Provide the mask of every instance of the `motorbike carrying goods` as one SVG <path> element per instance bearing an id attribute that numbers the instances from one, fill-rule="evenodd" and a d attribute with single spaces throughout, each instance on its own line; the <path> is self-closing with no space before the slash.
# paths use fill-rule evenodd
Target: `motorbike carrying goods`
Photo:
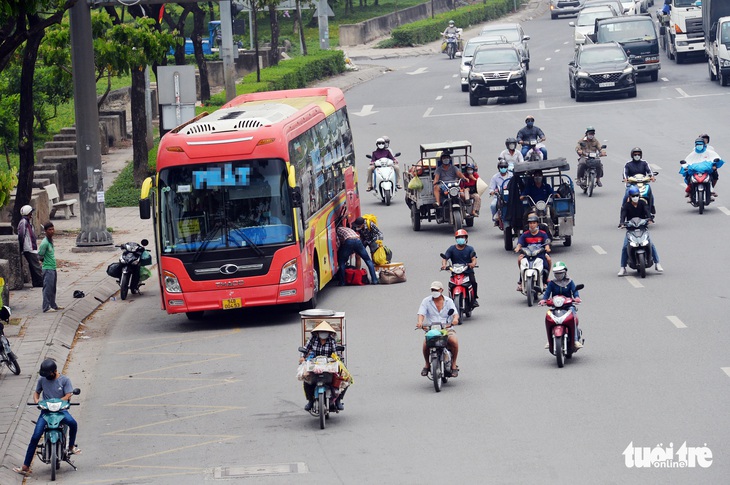
<path id="1" fill-rule="evenodd" d="M 406 271 L 403 263 L 397 262 L 376 266 L 376 271 L 379 271 L 379 284 L 392 284 L 404 282 L 406 281 Z"/>
<path id="2" fill-rule="evenodd" d="M 424 186 L 424 185 L 420 177 L 413 177 L 408 184 L 408 189 L 410 190 L 419 191 L 423 190 Z"/>

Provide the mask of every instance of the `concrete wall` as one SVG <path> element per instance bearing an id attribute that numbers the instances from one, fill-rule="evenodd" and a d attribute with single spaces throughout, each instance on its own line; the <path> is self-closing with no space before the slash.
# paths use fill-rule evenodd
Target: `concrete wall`
<path id="1" fill-rule="evenodd" d="M 339 26 L 339 42 L 340 46 L 352 46 L 364 44 L 382 36 L 389 35 L 393 29 L 404 24 L 431 17 L 431 1 L 412 7 L 356 24 L 344 24 Z M 449 0 L 433 0 L 433 5 L 436 14 L 450 10 Z"/>

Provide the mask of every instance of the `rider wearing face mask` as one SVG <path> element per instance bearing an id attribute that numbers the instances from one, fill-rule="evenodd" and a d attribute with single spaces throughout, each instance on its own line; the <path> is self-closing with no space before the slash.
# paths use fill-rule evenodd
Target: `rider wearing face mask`
<path id="1" fill-rule="evenodd" d="M 695 141 L 695 149 L 680 162 L 682 166 L 679 173 L 683 175 L 687 184 L 685 197 L 690 197 L 690 183 L 689 185 L 690 176 L 694 173 L 710 173 L 712 181 L 713 191 L 713 196 L 717 196 L 714 190 L 717 180 L 717 169 L 725 163 L 714 150 L 708 149 L 707 144 L 703 138 L 699 137 Z"/>
<path id="2" fill-rule="evenodd" d="M 518 143 L 516 139 L 512 137 L 506 139 L 505 144 L 506 149 L 501 152 L 498 159 L 502 159 L 506 161 L 510 167 L 510 172 L 516 163 L 521 163 L 525 161 L 521 151 L 516 148 Z"/>
<path id="3" fill-rule="evenodd" d="M 302 363 L 306 357 L 329 356 L 335 353 L 341 358 L 341 352 L 337 352 L 336 332 L 327 321 L 323 320 L 312 330 L 310 338 L 305 346 L 306 352 L 300 356 L 299 362 Z M 314 400 L 314 392 L 316 385 L 313 379 L 304 377 L 303 386 L 307 402 L 304 408 L 307 411 L 311 410 Z M 346 388 L 339 396 L 335 403 L 339 411 L 344 409 L 344 403 L 342 402 L 346 391 Z"/>
<path id="4" fill-rule="evenodd" d="M 638 175 L 644 175 L 650 178 L 652 182 L 656 181 L 649 163 L 642 159 L 643 152 L 640 147 L 636 147 L 631 150 L 631 159 L 625 165 L 623 173 L 623 180 L 627 185 L 627 190 L 625 194 L 625 199 L 629 196 L 628 189 L 631 185 L 627 183 L 629 178 Z M 652 213 L 655 213 L 653 195 L 654 194 L 650 193 L 650 200 L 648 202 Z"/>
<path id="5" fill-rule="evenodd" d="M 573 299 L 575 303 L 581 303 L 578 291 L 574 282 L 567 274 L 567 267 L 562 261 L 558 261 L 552 266 L 553 275 L 553 279 L 548 283 L 539 305 L 545 305 L 551 297 L 561 295 Z M 572 330 L 574 337 L 574 348 L 579 349 L 583 346 L 579 339 L 579 334 L 577 325 Z M 546 328 L 548 340 L 552 337 L 550 324 L 546 323 Z M 575 315 L 576 307 L 574 306 L 570 309 Z M 549 342 L 544 348 L 549 348 Z M 574 317 L 573 322 L 578 322 Z"/>
<path id="6" fill-rule="evenodd" d="M 468 162 L 464 173 L 465 179 L 461 181 L 462 192 L 464 200 L 468 202 L 470 198 L 473 199 L 473 203 L 471 216 L 478 217 L 481 205 L 481 197 L 477 190 L 477 180 L 479 179 L 479 175 L 474 164 L 470 162 Z"/>
<path id="7" fill-rule="evenodd" d="M 489 189 L 489 193 L 493 198 L 490 207 L 495 227 L 499 224 L 497 216 L 497 202 L 500 192 L 503 188 L 507 189 L 507 182 L 512 176 L 512 172 L 509 171 L 509 165 L 507 161 L 502 159 L 497 163 L 498 172 L 494 174 L 490 181 Z"/>
<path id="8" fill-rule="evenodd" d="M 433 281 L 430 287 L 431 294 L 423 299 L 418 310 L 418 318 L 416 327 L 421 328 L 425 325 L 449 323 L 451 326 L 448 330 L 448 334 L 447 347 L 451 353 L 451 377 L 458 377 L 459 369 L 457 365 L 457 359 L 459 348 L 457 336 L 453 326 L 458 325 L 459 321 L 458 311 L 452 299 L 444 294 L 444 289 L 443 284 L 439 281 Z M 421 372 L 421 376 L 427 377 L 430 369 L 429 356 L 429 352 L 424 338 L 422 350 L 425 362 L 425 365 Z M 453 310 L 452 314 L 449 317 L 449 310 Z"/>
<path id="9" fill-rule="evenodd" d="M 385 139 L 386 138 L 382 137 L 376 140 L 376 150 L 372 152 L 367 174 L 367 190 L 368 192 L 373 190 L 373 174 L 375 167 L 374 162 L 380 159 L 385 158 L 391 159 L 394 163 L 393 166 L 396 177 L 396 185 L 398 189 L 402 189 L 400 182 L 400 173 L 397 160 L 389 148 L 389 138 L 387 143 Z"/>
<path id="10" fill-rule="evenodd" d="M 459 179 L 467 181 L 467 179 L 459 169 L 454 166 L 453 161 L 449 152 L 445 151 L 440 155 L 440 164 L 435 171 L 433 182 L 434 186 L 434 193 L 436 204 L 436 206 L 440 208 L 441 202 L 441 197 L 444 192 L 443 186 L 441 188 L 440 182 L 448 183 L 449 182 L 453 182 Z"/>
<path id="11" fill-rule="evenodd" d="M 543 244 L 545 251 L 538 256 L 543 260 L 543 267 L 548 269 L 544 272 L 543 279 L 546 284 L 551 265 L 551 259 L 549 255 L 551 251 L 550 245 L 551 241 L 547 233 L 539 228 L 539 217 L 534 214 L 530 214 L 527 219 L 528 223 L 528 230 L 522 233 L 519 237 L 514 252 L 519 254 L 517 264 L 519 269 L 521 266 L 521 262 L 525 255 L 519 252 L 523 247 L 533 244 Z M 522 291 L 522 276 L 520 272 L 520 278 L 518 281 L 517 291 Z"/>
<path id="12" fill-rule="evenodd" d="M 477 264 L 477 258 L 476 253 L 473 247 L 467 244 L 468 238 L 467 230 L 461 229 L 455 232 L 456 244 L 449 247 L 444 254 L 447 258 L 442 260 L 441 269 L 444 270 L 448 267 L 449 258 L 453 264 L 464 264 L 470 268 L 463 273 L 470 275 L 471 280 L 474 291 L 474 307 L 478 307 L 478 286 L 474 274 L 474 268 Z"/>
<path id="13" fill-rule="evenodd" d="M 584 178 L 585 174 L 587 155 L 592 152 L 599 153 L 601 157 L 606 155 L 600 142 L 595 137 L 595 128 L 591 126 L 586 127 L 585 136 L 578 140 L 576 148 L 576 153 L 580 156 L 577 171 L 577 178 L 580 180 Z M 602 187 L 601 179 L 603 176 L 603 165 L 601 161 L 597 171 L 596 185 Z"/>
<path id="14" fill-rule="evenodd" d="M 644 199 L 640 198 L 639 188 L 631 186 L 628 192 L 628 197 L 622 206 L 621 210 L 619 227 L 624 226 L 627 220 L 637 217 L 643 219 L 649 219 L 649 223 L 653 223 L 653 218 L 648 205 Z M 628 242 L 628 233 L 624 240 L 621 256 L 621 266 L 617 276 L 625 276 L 627 273 L 627 268 L 628 254 L 627 250 Z M 654 245 L 649 238 L 652 252 L 652 256 L 655 263 L 655 268 L 658 273 L 664 271 L 659 262 L 658 254 Z"/>
<path id="15" fill-rule="evenodd" d="M 535 118 L 531 115 L 526 117 L 525 121 L 526 125 L 518 132 L 516 138 L 518 142 L 522 147 L 521 151 L 524 158 L 530 148 L 529 143 L 531 139 L 535 139 L 539 143 L 545 142 L 546 138 L 542 130 L 538 127 L 534 125 Z M 543 155 L 543 159 L 547 159 L 547 151 L 545 147 L 539 148 Z"/>

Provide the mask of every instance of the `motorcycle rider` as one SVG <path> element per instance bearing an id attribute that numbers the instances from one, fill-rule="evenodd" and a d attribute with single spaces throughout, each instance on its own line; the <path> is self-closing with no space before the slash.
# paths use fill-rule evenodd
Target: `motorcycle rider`
<path id="1" fill-rule="evenodd" d="M 539 201 L 547 201 L 550 195 L 554 195 L 554 197 L 560 197 L 560 194 L 554 191 L 552 187 L 548 184 L 543 182 L 544 178 L 542 172 L 538 170 L 533 172 L 531 182 L 527 182 L 520 196 L 520 200 L 526 200 L 529 196 L 536 203 Z"/>
<path id="2" fill-rule="evenodd" d="M 553 278 L 548 284 L 542 297 L 538 304 L 542 306 L 553 296 L 561 295 L 573 299 L 576 304 L 581 302 L 578 291 L 574 282 L 567 275 L 567 266 L 562 261 L 558 261 L 552 266 Z M 573 329 L 574 339 L 574 348 L 579 350 L 583 346 L 579 339 L 578 324 L 576 316 L 577 309 L 574 304 L 571 309 L 573 313 L 575 325 Z M 551 337 L 551 333 L 550 328 L 546 327 L 548 342 Z M 549 348 L 549 341 L 544 348 Z"/>
<path id="3" fill-rule="evenodd" d="M 393 161 L 393 167 L 396 177 L 396 189 L 402 189 L 402 185 L 400 183 L 400 171 L 395 157 L 386 144 L 385 139 L 381 137 L 376 140 L 376 150 L 372 152 L 367 174 L 368 185 L 366 191 L 373 191 L 373 173 L 375 169 L 375 161 L 383 158 L 387 158 Z"/>
<path id="4" fill-rule="evenodd" d="M 653 217 L 646 202 L 640 198 L 639 189 L 632 185 L 629 189 L 629 196 L 622 206 L 620 216 L 619 228 L 624 227 L 627 220 L 637 217 L 643 219 L 649 219 L 649 223 L 653 223 Z M 621 266 L 617 276 L 623 276 L 627 275 L 627 270 L 628 252 L 627 248 L 629 240 L 628 241 L 628 233 L 625 237 L 621 254 Z M 649 240 L 656 271 L 660 273 L 664 271 L 659 262 L 658 254 L 654 245 L 649 236 Z"/>
<path id="5" fill-rule="evenodd" d="M 690 197 L 690 176 L 694 173 L 698 172 L 703 173 L 709 172 L 711 179 L 713 189 L 712 196 L 716 198 L 717 194 L 714 190 L 719 177 L 717 169 L 724 164 L 717 153 L 708 146 L 704 136 L 709 140 L 709 136 L 704 135 L 695 139 L 695 150 L 685 157 L 685 160 L 681 161 L 682 166 L 679 173 L 685 177 L 685 181 L 687 185 L 685 192 L 685 197 Z"/>
<path id="6" fill-rule="evenodd" d="M 497 214 L 497 204 L 502 188 L 508 188 L 505 184 L 512 176 L 512 172 L 509 171 L 509 162 L 504 159 L 500 159 L 497 165 L 498 172 L 493 175 L 490 181 L 489 189 L 489 193 L 493 198 L 490 207 L 495 227 L 499 225 L 498 218 L 502 216 Z M 513 151 L 521 156 L 520 152 L 513 149 Z"/>
<path id="7" fill-rule="evenodd" d="M 452 20 L 448 20 L 448 25 L 442 34 L 445 38 L 448 34 L 457 34 L 459 33 L 459 29 L 455 27 L 455 22 Z"/>
<path id="8" fill-rule="evenodd" d="M 459 369 L 457 365 L 457 359 L 459 347 L 456 333 L 453 327 L 459 324 L 459 319 L 458 312 L 452 299 L 444 294 L 444 289 L 443 284 L 439 281 L 433 281 L 430 286 L 431 294 L 422 300 L 418 312 L 417 328 L 422 328 L 424 325 L 424 321 L 428 321 L 425 326 L 429 326 L 434 323 L 450 322 L 448 333 L 447 347 L 451 353 L 451 377 L 458 377 Z M 429 362 L 429 351 L 424 338 L 422 351 L 425 361 L 425 365 L 421 372 L 422 376 L 426 377 L 430 369 Z M 447 314 L 451 310 L 453 310 L 452 315 Z"/>
<path id="9" fill-rule="evenodd" d="M 631 151 L 631 158 L 625 165 L 623 173 L 623 182 L 627 184 L 627 190 L 624 197 L 624 202 L 628 196 L 628 188 L 631 186 L 628 181 L 629 177 L 632 177 L 636 175 L 644 175 L 650 178 L 650 181 L 655 182 L 656 179 L 650 166 L 642 157 L 643 153 L 641 147 L 634 147 Z M 653 214 L 655 211 L 654 206 L 653 193 L 650 192 L 650 199 L 648 203 Z"/>
<path id="10" fill-rule="evenodd" d="M 600 156 L 607 156 L 601 144 L 595 137 L 595 128 L 592 126 L 588 126 L 585 132 L 585 136 L 579 139 L 575 150 L 579 157 L 577 173 L 577 180 L 583 180 L 585 176 L 587 157 L 588 153 L 595 152 L 600 154 Z M 597 187 L 602 187 L 601 179 L 603 176 L 603 165 L 601 161 L 597 170 L 596 183 Z"/>
<path id="11" fill-rule="evenodd" d="M 309 355 L 318 356 L 331 356 L 334 352 L 342 359 L 341 352 L 337 351 L 336 332 L 327 321 L 323 320 L 312 330 L 310 338 L 304 348 L 308 351 L 300 356 L 299 363 L 301 364 Z M 310 374 L 309 378 L 305 377 L 303 382 L 303 386 L 307 402 L 304 408 L 305 411 L 311 411 L 314 400 L 314 392 L 316 385 Z M 335 404 L 338 410 L 344 410 L 343 399 L 347 388 L 336 399 Z"/>
<path id="12" fill-rule="evenodd" d="M 523 232 L 519 237 L 514 252 L 519 254 L 517 262 L 518 268 L 521 268 L 521 262 L 525 255 L 520 253 L 522 247 L 532 244 L 540 244 L 544 245 L 544 252 L 537 256 L 543 260 L 543 268 L 547 268 L 543 275 L 543 282 L 546 284 L 551 265 L 551 259 L 549 254 L 551 251 L 550 245 L 551 241 L 547 233 L 539 228 L 539 217 L 534 213 L 527 216 L 528 226 L 528 231 Z M 518 282 L 517 291 L 522 292 L 522 275 L 520 270 L 520 276 Z"/>
<path id="13" fill-rule="evenodd" d="M 508 164 L 510 172 L 516 163 L 520 163 L 524 162 L 524 158 L 521 151 L 516 150 L 517 144 L 517 140 L 512 137 L 505 139 L 505 149 L 499 154 L 498 160 L 505 160 Z"/>
<path id="14" fill-rule="evenodd" d="M 531 115 L 528 115 L 525 120 L 526 125 L 518 131 L 516 138 L 519 144 L 522 145 L 521 152 L 524 158 L 530 148 L 529 141 L 534 138 L 539 143 L 545 142 L 546 138 L 542 130 L 538 127 L 534 125 L 535 118 Z M 543 155 L 543 159 L 547 159 L 548 157 L 546 148 L 544 146 L 539 149 Z"/>
<path id="15" fill-rule="evenodd" d="M 478 307 L 478 285 L 474 273 L 474 268 L 477 264 L 477 258 L 476 253 L 473 247 L 467 244 L 468 238 L 468 232 L 464 229 L 458 229 L 455 234 L 456 244 L 449 247 L 445 252 L 446 259 L 442 259 L 441 269 L 445 271 L 448 267 L 448 258 L 454 264 L 466 264 L 470 268 L 463 273 L 470 275 L 474 294 L 474 298 L 473 307 Z"/>
<path id="16" fill-rule="evenodd" d="M 74 389 L 70 379 L 58 372 L 56 363 L 53 359 L 47 358 L 41 364 L 39 373 L 41 377 L 38 379 L 33 397 L 33 402 L 38 403 L 43 395 L 43 400 L 56 398 L 66 401 L 70 400 Z M 31 476 L 30 465 L 44 431 L 46 422 L 42 417 L 48 411 L 41 411 L 28 447 L 22 467 L 15 467 L 14 471 L 25 476 Z M 62 410 L 63 417 L 62 423 L 68 425 L 69 431 L 68 454 L 78 454 L 82 452 L 75 444 L 78 427 L 76 420 L 72 417 L 68 410 Z"/>
<path id="17" fill-rule="evenodd" d="M 481 205 L 481 197 L 477 191 L 476 185 L 480 175 L 477 173 L 475 165 L 471 162 L 468 162 L 465 171 L 465 175 L 466 179 L 461 182 L 462 193 L 464 200 L 468 202 L 470 199 L 474 199 L 471 215 L 478 218 Z"/>
<path id="18" fill-rule="evenodd" d="M 440 182 L 448 183 L 453 182 L 459 179 L 463 180 L 467 180 L 463 173 L 453 165 L 450 152 L 444 150 L 440 157 L 440 164 L 435 171 L 434 180 L 433 180 L 435 201 L 438 209 L 441 205 L 441 196 L 444 191 L 440 186 Z"/>

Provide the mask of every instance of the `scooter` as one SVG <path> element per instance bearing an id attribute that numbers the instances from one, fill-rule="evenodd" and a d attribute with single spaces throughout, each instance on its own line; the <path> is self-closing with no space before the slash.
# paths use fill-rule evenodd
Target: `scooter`
<path id="1" fill-rule="evenodd" d="M 445 51 L 450 60 L 455 58 L 461 42 L 461 29 L 458 29 L 458 33 L 450 33 L 445 35 L 446 49 Z"/>
<path id="2" fill-rule="evenodd" d="M 122 300 L 125 300 L 130 290 L 134 294 L 138 294 L 140 286 L 144 285 L 141 276 L 140 271 L 142 267 L 151 264 L 151 257 L 144 247 L 150 243 L 147 239 L 142 239 L 140 244 L 133 242 L 129 242 L 115 246 L 122 249 L 122 254 L 119 259 L 119 263 L 113 263 L 108 266 L 107 271 L 108 275 L 117 279 L 117 282 L 120 287 L 120 296 Z"/>
<path id="3" fill-rule="evenodd" d="M 470 317 L 473 310 L 475 301 L 473 283 L 469 275 L 464 273 L 469 270 L 469 266 L 465 264 L 453 264 L 445 269 L 450 271 L 451 275 L 448 283 L 449 289 L 449 297 L 453 300 L 458 312 L 459 318 L 459 324 L 463 323 L 463 317 Z M 439 255 L 444 259 L 447 259 L 443 253 Z M 474 252 L 471 257 L 475 256 Z"/>
<path id="4" fill-rule="evenodd" d="M 557 364 L 560 369 L 564 366 L 564 359 L 572 359 L 572 354 L 578 350 L 572 345 L 575 338 L 575 332 L 578 331 L 578 340 L 583 344 L 582 332 L 579 328 L 579 324 L 577 315 L 573 310 L 574 306 L 578 304 L 574 299 L 565 296 L 557 295 L 546 301 L 548 308 L 545 318 L 546 331 L 553 337 L 549 341 L 549 347 L 550 353 L 556 357 Z M 585 286 L 582 284 L 576 285 L 576 290 L 581 290 Z"/>
<path id="5" fill-rule="evenodd" d="M 61 461 L 68 463 L 74 470 L 78 470 L 70 459 L 71 455 L 68 452 L 67 446 L 68 438 L 68 426 L 62 423 L 64 416 L 63 411 L 68 409 L 73 405 L 78 405 L 78 403 L 73 403 L 59 399 L 54 398 L 52 399 L 42 400 L 37 403 L 26 403 L 29 405 L 37 406 L 42 412 L 40 419 L 45 420 L 44 436 L 36 454 L 43 463 L 51 465 L 51 481 L 55 481 L 56 477 L 56 473 L 60 468 Z M 75 395 L 79 395 L 81 391 L 78 387 L 71 392 Z"/>
<path id="6" fill-rule="evenodd" d="M 8 306 L 3 306 L 0 310 L 0 364 L 5 363 L 11 372 L 16 375 L 19 375 L 21 371 L 20 367 L 17 361 L 17 357 L 11 350 L 9 342 L 7 338 L 4 334 L 4 323 L 8 323 L 12 312 Z"/>
<path id="7" fill-rule="evenodd" d="M 626 202 L 628 195 L 628 190 L 632 185 L 638 188 L 640 197 L 649 205 L 651 214 L 655 214 L 656 213 L 653 193 L 650 186 L 651 176 L 643 174 L 637 174 L 632 176 L 631 176 L 626 180 L 627 186 L 623 201 Z M 652 176 L 658 175 L 658 172 L 654 171 Z"/>
<path id="8" fill-rule="evenodd" d="M 422 327 L 426 333 L 425 337 L 426 341 L 426 345 L 429 351 L 429 361 L 430 365 L 429 374 L 429 379 L 433 381 L 435 392 L 440 392 L 443 384 L 447 383 L 450 376 L 451 378 L 451 353 L 448 349 L 448 328 L 452 326 L 446 321 L 441 323 L 433 323 Z M 453 309 L 448 312 L 449 317 L 454 314 Z"/>
<path id="9" fill-rule="evenodd" d="M 338 377 L 340 370 L 338 361 L 326 356 L 315 356 L 311 353 L 305 362 L 307 363 L 307 372 L 315 375 L 314 403 L 310 411 L 311 415 L 319 418 L 320 429 L 325 429 L 325 423 L 331 411 L 338 413 L 340 412 L 334 404 L 339 395 L 334 389 L 332 385 L 336 375 Z M 335 349 L 339 352 L 345 351 L 345 347 L 341 345 L 337 345 Z M 308 350 L 304 347 L 298 347 L 299 352 L 306 354 Z"/>
<path id="10" fill-rule="evenodd" d="M 705 207 L 713 201 L 712 193 L 711 172 L 695 172 L 688 176 L 690 189 L 689 193 L 691 205 L 699 208 L 699 214 L 703 214 Z"/>
<path id="11" fill-rule="evenodd" d="M 606 154 L 603 150 L 607 147 L 602 144 L 600 152 L 592 152 L 584 153 L 584 157 L 586 158 L 586 165 L 583 178 L 577 180 L 578 185 L 582 188 L 584 193 L 587 193 L 590 198 L 596 185 L 596 181 L 601 164 L 601 156 Z"/>
<path id="12" fill-rule="evenodd" d="M 380 197 L 387 207 L 390 205 L 391 201 L 394 196 L 397 189 L 397 180 L 394 167 L 395 161 L 385 157 L 374 161 L 373 181 L 373 194 Z M 368 153 L 366 157 L 372 160 L 372 156 Z M 394 155 L 400 157 L 400 151 Z"/>
<path id="13" fill-rule="evenodd" d="M 628 259 L 627 263 L 630 268 L 637 270 L 642 279 L 646 277 L 646 268 L 654 265 L 648 227 L 649 219 L 643 219 L 635 217 L 618 227 L 626 227 L 628 242 L 627 249 Z"/>
<path id="14" fill-rule="evenodd" d="M 543 279 L 547 277 L 542 258 L 538 257 L 545 251 L 543 244 L 531 244 L 519 250 L 525 256 L 520 262 L 520 270 L 522 285 L 522 292 L 527 298 L 528 306 L 532 307 L 534 302 L 539 300 L 538 295 L 543 293 L 544 289 L 543 284 Z"/>

